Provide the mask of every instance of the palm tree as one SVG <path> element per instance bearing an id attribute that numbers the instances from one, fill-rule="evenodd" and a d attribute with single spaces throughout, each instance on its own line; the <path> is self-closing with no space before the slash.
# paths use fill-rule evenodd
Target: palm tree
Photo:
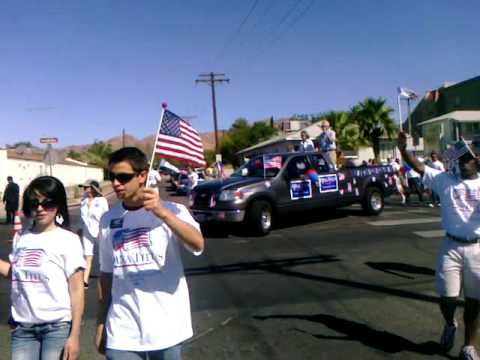
<path id="1" fill-rule="evenodd" d="M 386 100 L 382 98 L 366 98 L 365 100 L 352 108 L 352 117 L 355 123 L 359 126 L 360 136 L 364 142 L 372 146 L 376 159 L 379 160 L 380 146 L 380 137 L 385 135 L 390 139 L 394 137 L 397 131 L 395 123 L 391 116 L 394 110 L 386 104 Z"/>
<path id="2" fill-rule="evenodd" d="M 111 153 L 112 153 L 112 149 L 111 144 L 103 143 L 105 142 L 95 140 L 94 144 L 89 147 L 85 155 L 89 163 L 96 165 L 103 168 L 105 172 L 108 165 L 108 159 Z"/>
<path id="3" fill-rule="evenodd" d="M 340 149 L 345 150 L 358 150 L 358 148 L 365 144 L 361 136 L 360 128 L 358 124 L 354 122 L 351 112 L 335 112 L 331 111 L 325 118 L 332 124 L 337 136 L 337 142 Z"/>

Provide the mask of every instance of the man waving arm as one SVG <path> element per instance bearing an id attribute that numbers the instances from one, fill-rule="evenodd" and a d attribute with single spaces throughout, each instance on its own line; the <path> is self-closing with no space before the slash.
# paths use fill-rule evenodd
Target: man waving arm
<path id="1" fill-rule="evenodd" d="M 415 156 L 406 150 L 407 144 L 407 135 L 403 131 L 398 133 L 397 145 L 401 153 L 402 157 L 403 160 L 412 168 L 418 173 L 422 176 L 423 176 L 425 169 L 425 165 L 418 160 Z"/>

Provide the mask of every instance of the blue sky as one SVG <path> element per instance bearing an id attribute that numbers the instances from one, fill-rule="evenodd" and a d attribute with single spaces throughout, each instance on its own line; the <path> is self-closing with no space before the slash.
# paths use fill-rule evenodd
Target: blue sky
<path id="1" fill-rule="evenodd" d="M 198 74 L 212 71 L 226 74 L 231 83 L 217 86 L 217 104 L 220 128 L 227 128 L 238 117 L 256 120 L 270 116 L 279 117 L 299 113 L 314 113 L 330 110 L 345 110 L 368 96 L 385 97 L 396 111 L 396 86 L 404 86 L 422 93 L 447 81 L 459 81 L 480 75 L 479 2 L 475 0 L 456 2 L 445 0 L 425 0 L 413 2 L 375 0 L 328 1 L 324 0 L 151 0 L 26 1 L 5 0 L 0 3 L 0 146 L 22 140 L 37 144 L 41 136 L 58 136 L 61 146 L 89 143 L 119 135 L 124 127 L 128 133 L 141 138 L 156 131 L 162 102 L 166 100 L 170 109 L 180 115 L 193 116 L 192 123 L 200 132 L 213 130 L 210 90 L 207 85 L 194 85 Z"/>

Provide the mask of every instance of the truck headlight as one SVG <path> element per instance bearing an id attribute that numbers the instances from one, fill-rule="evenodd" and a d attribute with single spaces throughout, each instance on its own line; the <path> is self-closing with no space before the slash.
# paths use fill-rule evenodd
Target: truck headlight
<path id="1" fill-rule="evenodd" d="M 232 201 L 239 200 L 243 198 L 243 194 L 241 191 L 237 190 L 223 190 L 220 194 L 220 195 L 218 199 L 220 201 Z"/>

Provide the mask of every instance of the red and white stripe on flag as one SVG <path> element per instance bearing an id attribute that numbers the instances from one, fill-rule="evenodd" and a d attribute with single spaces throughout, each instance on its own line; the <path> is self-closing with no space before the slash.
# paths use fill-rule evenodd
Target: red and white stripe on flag
<path id="1" fill-rule="evenodd" d="M 169 111 L 165 109 L 160 130 L 157 139 L 155 152 L 165 158 L 169 158 L 174 159 L 192 164 L 192 165 L 201 167 L 206 166 L 202 141 L 198 133 L 188 122 Z"/>

